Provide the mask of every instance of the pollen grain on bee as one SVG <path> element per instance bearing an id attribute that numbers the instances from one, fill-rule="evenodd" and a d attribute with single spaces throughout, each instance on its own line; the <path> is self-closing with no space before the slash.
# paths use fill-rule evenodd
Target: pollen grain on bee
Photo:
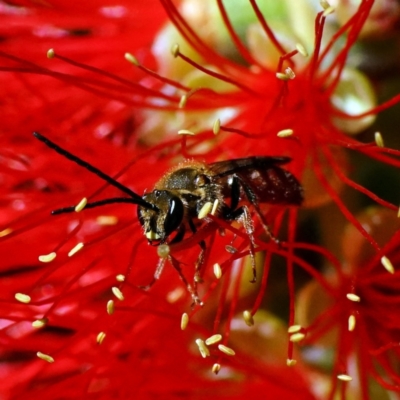
<path id="1" fill-rule="evenodd" d="M 214 216 L 215 215 L 218 208 L 219 202 L 218 198 L 217 200 L 216 198 L 213 204 L 212 209 L 210 213 Z"/>
<path id="2" fill-rule="evenodd" d="M 189 315 L 187 313 L 183 313 L 181 319 L 181 326 L 180 324 L 181 330 L 185 330 L 187 328 L 189 321 Z"/>
<path id="3" fill-rule="evenodd" d="M 203 358 L 210 356 L 210 352 L 205 343 L 202 339 L 196 339 L 195 341 Z"/>
<path id="4" fill-rule="evenodd" d="M 337 378 L 342 381 L 347 382 L 348 382 L 352 381 L 352 377 L 346 374 L 340 374 L 336 376 L 338 377 Z"/>
<path id="5" fill-rule="evenodd" d="M 85 196 L 75 207 L 75 212 L 79 212 L 83 210 L 87 204 L 87 199 Z"/>
<path id="6" fill-rule="evenodd" d="M 119 288 L 114 286 L 114 287 L 111 288 L 112 291 L 115 296 L 118 300 L 122 301 L 124 300 L 124 296 L 123 294 Z"/>
<path id="7" fill-rule="evenodd" d="M 218 347 L 219 350 L 225 354 L 230 356 L 234 356 L 236 354 L 234 350 L 233 349 L 222 344 L 219 344 Z"/>
<path id="8" fill-rule="evenodd" d="M 84 244 L 85 243 L 81 242 L 79 243 L 71 249 L 68 253 L 68 257 L 71 257 L 81 250 L 84 246 Z"/>
<path id="9" fill-rule="evenodd" d="M 347 294 L 346 295 L 347 299 L 354 302 L 360 302 L 360 300 L 361 300 L 359 296 L 353 293 L 349 293 Z"/>
<path id="10" fill-rule="evenodd" d="M 218 334 L 216 334 L 211 336 L 205 340 L 205 344 L 209 346 L 210 345 L 212 345 L 218 343 L 222 340 L 222 335 Z"/>
<path id="11" fill-rule="evenodd" d="M 29 295 L 21 293 L 16 293 L 15 295 L 15 299 L 20 302 L 23 303 L 27 304 L 31 302 L 31 297 Z"/>
<path id="12" fill-rule="evenodd" d="M 48 263 L 52 261 L 56 258 L 57 255 L 56 252 L 52 252 L 50 253 L 45 255 L 41 255 L 38 257 L 39 261 L 44 263 Z"/>
<path id="13" fill-rule="evenodd" d="M 253 316 L 250 311 L 246 310 L 243 313 L 243 317 L 246 324 L 246 325 L 251 326 L 255 325 L 254 324 L 254 320 Z"/>
<path id="14" fill-rule="evenodd" d="M 162 244 L 157 247 L 157 253 L 160 258 L 164 258 L 163 259 L 168 257 L 170 253 L 170 248 L 168 244 Z"/>
<path id="15" fill-rule="evenodd" d="M 107 303 L 107 312 L 110 316 L 111 315 L 114 313 L 115 309 L 115 304 L 113 300 L 109 300 Z"/>
<path id="16" fill-rule="evenodd" d="M 383 266 L 389 273 L 394 274 L 395 272 L 394 266 L 393 265 L 391 261 L 385 256 L 384 255 L 381 259 L 381 262 Z"/>
<path id="17" fill-rule="evenodd" d="M 212 211 L 213 205 L 211 202 L 206 202 L 199 211 L 198 216 L 199 219 L 203 219 Z"/>
<path id="18" fill-rule="evenodd" d="M 45 326 L 48 322 L 48 318 L 42 318 L 37 320 L 36 320 L 32 322 L 32 327 L 37 328 L 41 328 Z"/>
<path id="19" fill-rule="evenodd" d="M 55 361 L 53 357 L 51 357 L 51 356 L 41 352 L 37 352 L 37 357 L 41 359 L 50 363 L 53 363 Z"/>
<path id="20" fill-rule="evenodd" d="M 356 324 L 356 319 L 354 315 L 350 315 L 348 319 L 348 329 L 350 332 L 354 331 Z"/>

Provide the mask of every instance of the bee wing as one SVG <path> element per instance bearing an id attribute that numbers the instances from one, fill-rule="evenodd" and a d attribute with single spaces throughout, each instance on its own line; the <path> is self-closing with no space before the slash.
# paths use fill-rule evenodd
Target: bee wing
<path id="1" fill-rule="evenodd" d="M 208 167 L 215 175 L 215 177 L 222 177 L 230 175 L 234 173 L 246 170 L 253 169 L 257 169 L 266 170 L 272 167 L 280 165 L 285 164 L 291 161 L 290 157 L 278 157 L 270 156 L 272 157 L 262 156 L 255 156 L 253 157 L 243 158 L 237 159 L 227 160 L 214 163 L 208 165 Z"/>

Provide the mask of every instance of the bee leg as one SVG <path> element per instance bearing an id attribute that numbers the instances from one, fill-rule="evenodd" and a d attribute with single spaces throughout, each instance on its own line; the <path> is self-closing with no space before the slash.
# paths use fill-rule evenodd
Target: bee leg
<path id="1" fill-rule="evenodd" d="M 261 211 L 257 201 L 256 197 L 252 191 L 244 181 L 240 179 L 241 178 L 236 176 L 234 177 L 238 179 L 239 183 L 243 190 L 250 204 L 252 204 L 254 210 L 257 215 L 258 218 L 262 225 L 265 232 L 269 237 L 272 240 L 278 245 L 280 245 L 280 243 L 278 239 L 274 236 L 270 229 L 264 216 Z"/>
<path id="2" fill-rule="evenodd" d="M 171 256 L 167 256 L 169 261 L 178 273 L 180 278 L 185 285 L 192 298 L 193 302 L 191 306 L 193 308 L 197 305 L 201 306 L 204 304 L 203 303 L 200 299 L 197 293 L 197 289 L 196 288 L 191 286 L 184 275 L 178 261 Z"/>
<path id="3" fill-rule="evenodd" d="M 235 220 L 242 223 L 249 238 L 250 242 L 249 248 L 252 268 L 253 276 L 251 283 L 256 283 L 256 265 L 254 253 L 255 244 L 254 239 L 254 227 L 252 219 L 248 207 L 244 206 L 237 208 L 240 198 L 240 188 L 242 187 L 249 201 L 252 205 L 256 205 L 256 198 L 247 186 L 240 179 L 237 175 L 233 175 L 230 182 L 231 194 L 231 206 L 226 215 L 227 219 Z"/>
<path id="4" fill-rule="evenodd" d="M 203 268 L 205 262 L 206 244 L 204 240 L 202 240 L 198 243 L 201 249 L 198 257 L 196 261 L 193 286 L 196 290 L 197 288 L 197 284 L 203 282 L 202 276 L 202 266 Z M 191 229 L 193 234 L 195 234 L 197 230 L 192 220 L 189 220 L 189 225 Z"/>
<path id="5" fill-rule="evenodd" d="M 244 206 L 236 210 L 240 212 L 236 220 L 241 222 L 249 238 L 250 242 L 249 247 L 251 263 L 252 268 L 253 276 L 251 283 L 255 283 L 257 277 L 256 268 L 255 255 L 254 247 L 255 249 L 254 234 L 254 227 L 252 219 L 248 207 Z"/>
<path id="6" fill-rule="evenodd" d="M 167 258 L 160 258 L 157 265 L 152 281 L 147 285 L 143 286 L 139 286 L 139 288 L 145 290 L 149 290 L 156 282 L 159 278 L 160 277 L 165 265 L 166 259 Z"/>

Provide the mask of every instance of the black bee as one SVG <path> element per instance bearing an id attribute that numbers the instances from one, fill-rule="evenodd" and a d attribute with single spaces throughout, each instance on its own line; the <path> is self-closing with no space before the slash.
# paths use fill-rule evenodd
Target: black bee
<path id="1" fill-rule="evenodd" d="M 145 235 L 149 243 L 154 246 L 174 244 L 180 242 L 189 234 L 194 234 L 203 223 L 209 214 L 226 221 L 241 221 L 249 237 L 253 268 L 253 282 L 256 278 L 254 255 L 253 223 L 248 206 L 253 207 L 267 232 L 268 228 L 259 207 L 260 203 L 298 206 L 303 202 L 303 189 L 293 174 L 281 167 L 292 159 L 285 157 L 273 157 L 259 156 L 223 161 L 210 164 L 194 161 L 186 161 L 169 171 L 156 183 L 152 192 L 140 196 L 90 164 L 65 150 L 35 131 L 34 136 L 65 157 L 85 168 L 128 195 L 128 197 L 110 198 L 86 204 L 85 208 L 92 208 L 111 203 L 132 203 L 138 205 L 137 213 Z M 74 206 L 53 210 L 51 214 L 57 214 L 76 211 Z M 199 281 L 201 262 L 197 262 L 195 282 Z M 205 250 L 204 240 L 199 242 L 203 254 Z M 190 291 L 197 302 L 197 294 L 191 288 Z M 187 283 L 180 270 L 175 264 L 183 280 Z"/>

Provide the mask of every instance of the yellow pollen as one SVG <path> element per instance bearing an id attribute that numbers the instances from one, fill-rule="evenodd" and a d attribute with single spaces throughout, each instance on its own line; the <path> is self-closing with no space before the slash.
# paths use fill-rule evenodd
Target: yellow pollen
<path id="1" fill-rule="evenodd" d="M 399 207 L 397 215 L 398 218 L 400 218 L 400 207 Z"/>
<path id="2" fill-rule="evenodd" d="M 84 243 L 81 242 L 77 244 L 74 248 L 69 251 L 68 256 L 68 257 L 72 257 L 74 255 L 84 247 Z"/>
<path id="3" fill-rule="evenodd" d="M 285 70 L 285 74 L 290 78 L 288 79 L 294 79 L 296 76 L 293 70 L 289 67 L 288 66 Z"/>
<path id="4" fill-rule="evenodd" d="M 350 382 L 352 379 L 353 378 L 346 374 L 340 374 L 336 377 L 340 380 L 346 382 Z"/>
<path id="5" fill-rule="evenodd" d="M 210 354 L 209 350 L 202 339 L 196 339 L 196 341 L 195 341 L 203 358 L 207 358 L 205 357 L 210 356 Z"/>
<path id="6" fill-rule="evenodd" d="M 216 135 L 220 132 L 220 128 L 221 124 L 220 119 L 216 119 L 213 125 L 213 131 L 214 135 Z"/>
<path id="7" fill-rule="evenodd" d="M 218 208 L 219 202 L 219 201 L 220 200 L 216 199 L 213 204 L 211 212 L 211 215 L 215 215 L 216 212 Z"/>
<path id="8" fill-rule="evenodd" d="M 46 318 L 41 318 L 43 319 L 39 319 L 32 322 L 32 327 L 37 328 L 41 328 L 45 326 L 48 322 L 48 319 Z"/>
<path id="9" fill-rule="evenodd" d="M 139 66 L 139 63 L 135 56 L 128 52 L 127 51 L 124 55 L 124 57 L 127 61 L 136 66 Z"/>
<path id="10" fill-rule="evenodd" d="M 99 225 L 104 226 L 109 226 L 116 225 L 118 222 L 118 218 L 115 216 L 109 215 L 111 216 L 98 216 L 96 219 L 96 221 Z"/>
<path id="11" fill-rule="evenodd" d="M 348 321 L 348 330 L 352 332 L 353 331 L 354 331 L 356 324 L 356 319 L 354 315 L 350 315 Z"/>
<path id="12" fill-rule="evenodd" d="M 293 135 L 294 131 L 291 129 L 286 129 L 279 131 L 277 134 L 278 137 L 283 138 L 289 137 Z"/>
<path id="13" fill-rule="evenodd" d="M 112 289 L 111 289 L 113 293 L 118 300 L 122 301 L 124 300 L 124 296 L 120 289 L 117 287 L 112 287 Z"/>
<path id="14" fill-rule="evenodd" d="M 121 282 L 125 281 L 125 276 L 123 274 L 119 274 L 116 276 L 116 280 L 119 282 Z"/>
<path id="15" fill-rule="evenodd" d="M 205 344 L 208 345 L 212 345 L 217 343 L 221 341 L 222 339 L 222 335 L 218 334 L 215 334 L 205 340 Z"/>
<path id="16" fill-rule="evenodd" d="M 96 340 L 98 344 L 101 344 L 106 336 L 105 332 L 101 332 L 97 335 Z"/>
<path id="17" fill-rule="evenodd" d="M 383 138 L 380 132 L 375 132 L 374 136 L 376 145 L 379 147 L 384 147 L 384 143 Z"/>
<path id="18" fill-rule="evenodd" d="M 186 95 L 182 95 L 180 99 L 179 106 L 177 107 L 182 108 L 184 108 L 186 106 L 187 100 L 188 99 Z"/>
<path id="19" fill-rule="evenodd" d="M 212 368 L 212 372 L 216 375 L 218 374 L 221 368 L 221 365 L 217 363 L 215 363 Z"/>
<path id="20" fill-rule="evenodd" d="M 326 8 L 323 13 L 322 16 L 322 17 L 326 17 L 327 16 L 335 11 L 335 7 L 331 6 L 327 8 Z"/>
<path id="21" fill-rule="evenodd" d="M 287 366 L 291 367 L 296 365 L 297 363 L 297 361 L 293 359 L 287 359 L 286 363 L 287 365 Z"/>
<path id="22" fill-rule="evenodd" d="M 189 322 L 189 317 L 187 313 L 183 313 L 181 319 L 181 330 L 185 330 L 186 329 Z"/>
<path id="23" fill-rule="evenodd" d="M 174 58 L 176 58 L 179 54 L 179 46 L 178 44 L 174 44 L 171 48 L 171 52 Z"/>
<path id="24" fill-rule="evenodd" d="M 230 356 L 234 356 L 235 355 L 235 351 L 232 349 L 224 345 L 220 344 L 219 346 L 218 344 L 218 349 L 225 354 Z"/>
<path id="25" fill-rule="evenodd" d="M 109 300 L 107 303 L 107 312 L 110 316 L 111 315 L 114 313 L 115 309 L 115 304 L 113 300 Z"/>
<path id="26" fill-rule="evenodd" d="M 255 325 L 254 324 L 254 320 L 253 316 L 250 311 L 246 310 L 243 313 L 243 317 L 246 324 L 246 325 L 251 326 Z"/>
<path id="27" fill-rule="evenodd" d="M 21 293 L 16 293 L 15 295 L 15 299 L 20 302 L 27 304 L 31 302 L 31 297 L 28 295 Z"/>
<path id="28" fill-rule="evenodd" d="M 37 357 L 39 357 L 41 359 L 50 363 L 53 363 L 54 362 L 54 358 L 48 355 L 41 352 L 37 352 Z"/>
<path id="29" fill-rule="evenodd" d="M 166 258 L 168 257 L 170 253 L 170 249 L 169 245 L 165 244 L 162 244 L 157 247 L 157 253 L 160 258 Z"/>
<path id="30" fill-rule="evenodd" d="M 46 255 L 42 255 L 38 257 L 39 261 L 44 263 L 48 263 L 52 261 L 56 258 L 56 252 L 52 252 Z"/>
<path id="31" fill-rule="evenodd" d="M 183 129 L 178 131 L 178 135 L 185 135 L 194 136 L 195 134 L 195 133 L 189 130 Z"/>
<path id="32" fill-rule="evenodd" d="M 276 76 L 279 80 L 288 81 L 290 79 L 287 75 L 287 74 L 279 72 L 278 73 L 277 71 Z"/>
<path id="33" fill-rule="evenodd" d="M 289 339 L 292 342 L 296 342 L 294 343 L 302 341 L 305 337 L 305 334 L 298 332 L 293 334 L 292 334 Z"/>
<path id="34" fill-rule="evenodd" d="M 55 52 L 53 48 L 52 48 L 48 50 L 47 53 L 47 58 L 51 59 L 55 57 Z"/>
<path id="35" fill-rule="evenodd" d="M 198 218 L 200 219 L 204 219 L 211 211 L 213 207 L 213 204 L 210 202 L 206 202 L 200 210 L 198 214 Z"/>
<path id="36" fill-rule="evenodd" d="M 304 46 L 302 44 L 298 43 L 296 44 L 296 48 L 301 55 L 305 57 L 308 57 L 308 53 Z"/>
<path id="37" fill-rule="evenodd" d="M 353 293 L 350 293 L 346 294 L 347 299 L 349 299 L 351 301 L 356 302 L 360 302 L 360 297 L 357 295 Z"/>
<path id="38" fill-rule="evenodd" d="M 12 232 L 12 229 L 11 228 L 7 228 L 1 231 L 0 232 L 0 237 L 4 237 L 8 235 Z"/>
<path id="39" fill-rule="evenodd" d="M 213 270 L 214 274 L 217 279 L 220 279 L 222 275 L 222 271 L 221 266 L 217 263 L 216 262 L 213 266 Z"/>
<path id="40" fill-rule="evenodd" d="M 300 331 L 301 331 L 302 328 L 301 325 L 293 325 L 288 328 L 288 333 L 296 333 Z"/>
<path id="41" fill-rule="evenodd" d="M 393 265 L 389 259 L 385 256 L 384 255 L 381 259 L 381 262 L 383 266 L 389 273 L 394 274 L 395 272 Z"/>

